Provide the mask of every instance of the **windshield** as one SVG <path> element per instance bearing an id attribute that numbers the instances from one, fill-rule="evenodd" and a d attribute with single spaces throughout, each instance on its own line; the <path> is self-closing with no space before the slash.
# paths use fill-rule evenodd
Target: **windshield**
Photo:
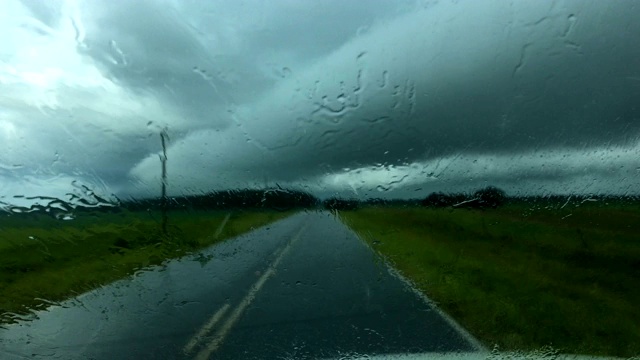
<path id="1" fill-rule="evenodd" d="M 305 1 L 215 0 L 209 1 L 8 0 L 0 2 L 0 359 L 262 359 L 487 357 L 640 356 L 640 31 L 640 1 L 602 1 L 554 0 L 526 1 L 492 0 Z"/>

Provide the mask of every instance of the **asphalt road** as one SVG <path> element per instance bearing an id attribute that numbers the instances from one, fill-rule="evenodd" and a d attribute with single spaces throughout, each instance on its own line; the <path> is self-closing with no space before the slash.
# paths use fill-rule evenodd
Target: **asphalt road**
<path id="1" fill-rule="evenodd" d="M 37 313 L 37 319 L 0 327 L 0 351 L 2 359 L 303 359 L 354 357 L 368 355 L 439 352 L 467 352 L 480 350 L 473 339 L 398 277 L 352 232 L 328 212 L 302 213 L 207 249 L 197 256 L 191 256 L 169 262 L 165 266 L 139 272 L 132 278 L 119 281 Z"/>

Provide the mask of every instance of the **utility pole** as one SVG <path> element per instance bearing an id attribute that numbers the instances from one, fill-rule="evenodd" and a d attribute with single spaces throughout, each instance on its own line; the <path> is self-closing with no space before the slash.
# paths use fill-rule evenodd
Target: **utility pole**
<path id="1" fill-rule="evenodd" d="M 166 145 L 169 140 L 168 131 L 166 127 L 160 133 L 162 148 L 162 154 L 160 158 L 162 166 L 162 180 L 161 201 L 162 223 L 162 231 L 166 238 L 167 235 L 167 225 L 168 221 L 167 210 L 168 205 L 167 192 L 167 169 L 166 165 L 167 161 L 167 156 Z"/>

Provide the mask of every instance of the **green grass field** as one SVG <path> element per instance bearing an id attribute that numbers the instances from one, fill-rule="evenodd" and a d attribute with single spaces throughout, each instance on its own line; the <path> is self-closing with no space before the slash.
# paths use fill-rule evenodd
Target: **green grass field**
<path id="1" fill-rule="evenodd" d="M 566 353 L 635 357 L 640 354 L 640 207 L 636 205 L 612 205 L 584 204 L 580 206 L 539 206 L 535 209 L 526 204 L 514 204 L 493 210 L 485 210 L 373 207 L 341 212 L 341 218 L 389 262 L 490 349 L 497 345 L 500 350 L 535 350 L 547 345 Z"/>
<path id="2" fill-rule="evenodd" d="M 11 322 L 32 310 L 41 308 L 127 276 L 146 267 L 159 264 L 168 259 L 183 256 L 213 244 L 291 215 L 292 212 L 258 211 L 229 212 L 219 211 L 174 211 L 169 213 L 168 232 L 166 236 L 160 231 L 160 212 L 137 212 L 124 211 L 113 214 L 83 214 L 73 221 L 60 221 L 46 215 L 0 216 L 0 323 Z M 227 216 L 229 216 L 221 232 L 215 237 L 216 232 Z"/>

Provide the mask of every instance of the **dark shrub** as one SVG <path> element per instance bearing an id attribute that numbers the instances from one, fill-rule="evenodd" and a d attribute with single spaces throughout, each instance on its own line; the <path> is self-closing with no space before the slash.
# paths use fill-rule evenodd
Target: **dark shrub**
<path id="1" fill-rule="evenodd" d="M 506 200 L 505 192 L 493 186 L 490 186 L 483 189 L 476 191 L 472 197 L 477 200 L 470 203 L 470 207 L 483 209 L 486 208 L 496 208 L 504 204 Z"/>
<path id="2" fill-rule="evenodd" d="M 451 197 L 440 192 L 438 193 L 433 193 L 429 195 L 422 201 L 422 205 L 426 207 L 444 207 L 453 205 Z"/>
<path id="3" fill-rule="evenodd" d="M 328 198 L 323 203 L 324 208 L 328 210 L 353 210 L 359 208 L 360 204 L 357 200 L 333 198 Z"/>

